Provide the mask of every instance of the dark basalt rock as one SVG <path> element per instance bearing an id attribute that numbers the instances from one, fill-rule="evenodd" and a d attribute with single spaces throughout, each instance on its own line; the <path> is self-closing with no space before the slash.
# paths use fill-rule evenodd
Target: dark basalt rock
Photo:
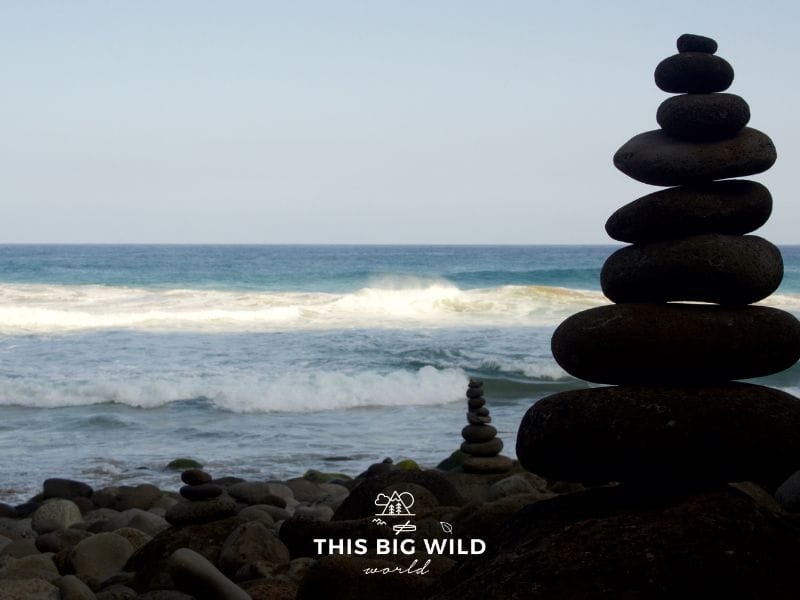
<path id="1" fill-rule="evenodd" d="M 731 65 L 721 57 L 704 52 L 682 52 L 662 60 L 657 66 L 654 75 L 656 85 L 663 91 L 673 93 L 710 93 L 723 91 L 730 86 L 734 78 L 734 71 Z"/>
<path id="2" fill-rule="evenodd" d="M 749 306 L 734 308 L 717 306 L 682 304 L 634 304 L 603 306 L 580 312 L 566 319 L 554 332 L 551 342 L 552 353 L 560 366 L 575 377 L 598 383 L 666 385 L 712 383 L 763 376 L 779 372 L 793 365 L 800 357 L 800 322 L 791 314 L 774 308 Z"/>
<path id="3" fill-rule="evenodd" d="M 732 139 L 702 143 L 682 140 L 672 137 L 662 130 L 655 130 L 636 135 L 623 145 L 614 156 L 614 164 L 620 171 L 641 182 L 654 185 L 671 186 L 704 183 L 712 180 L 746 176 L 762 172 L 770 168 L 777 158 L 776 150 L 770 138 L 756 129 L 745 127 Z"/>
<path id="4" fill-rule="evenodd" d="M 498 455 L 503 448 L 503 444 L 502 439 L 496 437 L 486 442 L 475 443 L 465 442 L 461 444 L 461 451 L 472 456 L 481 457 L 492 457 Z"/>
<path id="5" fill-rule="evenodd" d="M 491 474 L 504 473 L 510 471 L 513 467 L 513 461 L 508 457 L 501 455 L 490 457 L 485 457 L 471 456 L 465 459 L 462 465 L 462 469 L 467 473 L 480 474 Z"/>
<path id="6" fill-rule="evenodd" d="M 714 94 L 685 94 L 668 98 L 659 106 L 656 117 L 658 123 L 669 135 L 682 139 L 696 141 L 712 141 L 732 138 L 750 121 L 750 112 L 748 104 L 738 95 L 723 93 Z"/>
<path id="7" fill-rule="evenodd" d="M 469 387 L 466 393 L 467 398 L 477 398 L 482 396 L 483 392 L 482 387 L 475 388 L 471 387 Z"/>
<path id="8" fill-rule="evenodd" d="M 783 263 L 780 251 L 771 243 L 757 236 L 732 236 L 717 234 L 707 234 L 677 239 L 637 244 L 617 250 L 606 261 L 601 272 L 601 284 L 604 294 L 615 303 L 636 302 L 698 301 L 731 305 L 745 305 L 764 299 L 777 289 L 783 277 Z"/>
<path id="9" fill-rule="evenodd" d="M 516 447 L 517 455 L 523 467 L 542 476 L 559 480 L 598 483 L 610 481 L 663 483 L 670 482 L 700 482 L 704 485 L 740 481 L 755 481 L 772 490 L 800 467 L 800 400 L 779 390 L 750 384 L 728 384 L 714 387 L 603 387 L 560 392 L 540 400 L 528 410 L 520 425 Z"/>
<path id="10" fill-rule="evenodd" d="M 609 236 L 623 242 L 637 243 L 709 233 L 740 235 L 753 231 L 768 221 L 772 208 L 772 198 L 767 188 L 760 183 L 742 180 L 714 182 L 702 185 L 676 187 L 646 195 L 618 209 L 608 220 L 605 227 Z"/>
<path id="11" fill-rule="evenodd" d="M 482 396 L 475 398 L 468 398 L 468 409 L 474 409 L 482 407 L 486 404 L 486 399 Z"/>
<path id="12" fill-rule="evenodd" d="M 188 469 L 181 473 L 181 480 L 188 485 L 201 485 L 212 481 L 211 475 L 200 469 Z"/>
<path id="13" fill-rule="evenodd" d="M 717 51 L 718 47 L 717 42 L 711 38 L 694 34 L 683 34 L 677 38 L 677 48 L 679 52 L 699 52 L 713 54 Z"/>
<path id="14" fill-rule="evenodd" d="M 476 443 L 489 441 L 494 438 L 497 434 L 496 428 L 490 425 L 468 425 L 462 429 L 462 437 L 467 441 Z"/>
<path id="15" fill-rule="evenodd" d="M 91 497 L 93 491 L 92 487 L 83 482 L 73 480 L 57 478 L 51 478 L 44 481 L 43 488 L 43 498 L 57 498 L 70 499 L 76 497 Z"/>
<path id="16" fill-rule="evenodd" d="M 199 501 L 212 499 L 222 495 L 223 490 L 220 486 L 210 483 L 206 483 L 204 484 L 183 486 L 180 490 L 180 494 L 185 498 L 191 501 Z"/>
<path id="17" fill-rule="evenodd" d="M 533 598 L 685 598 L 693 597 L 768 598 L 791 598 L 796 594 L 797 558 L 800 553 L 800 536 L 796 521 L 773 512 L 729 486 L 695 495 L 671 495 L 660 492 L 647 496 L 625 485 L 563 495 L 527 506 L 510 519 L 487 544 L 486 554 L 469 557 L 441 577 L 425 596 L 430 600 L 484 600 L 491 598 L 526 600 Z"/>

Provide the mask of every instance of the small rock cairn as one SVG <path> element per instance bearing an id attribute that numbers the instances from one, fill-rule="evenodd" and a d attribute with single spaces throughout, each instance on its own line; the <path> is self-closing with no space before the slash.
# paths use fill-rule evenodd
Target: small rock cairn
<path id="1" fill-rule="evenodd" d="M 739 96 L 723 92 L 733 81 L 733 68 L 716 54 L 717 42 L 707 37 L 685 34 L 677 38 L 678 53 L 662 61 L 655 70 L 655 83 L 664 91 L 678 94 L 663 101 L 656 114 L 661 129 L 636 135 L 616 152 L 613 164 L 625 174 L 643 183 L 673 187 L 641 197 L 613 213 L 605 227 L 612 238 L 633 244 L 614 252 L 602 266 L 601 289 L 615 304 L 583 311 L 562 322 L 552 337 L 553 356 L 566 371 L 579 378 L 612 386 L 562 392 L 538 401 L 523 418 L 517 440 L 517 453 L 522 466 L 540 475 L 562 480 L 600 483 L 609 481 L 704 485 L 754 480 L 771 489 L 800 467 L 800 400 L 768 387 L 732 382 L 781 372 L 800 359 L 800 324 L 791 314 L 774 308 L 748 305 L 766 297 L 778 287 L 784 273 L 780 251 L 771 243 L 750 233 L 769 219 L 773 203 L 769 191 L 758 182 L 730 179 L 764 172 L 776 161 L 776 150 L 768 135 L 749 127 L 749 105 Z"/>
<path id="2" fill-rule="evenodd" d="M 219 497 L 223 492 L 223 488 L 215 484 L 211 483 L 212 479 L 211 475 L 200 469 L 193 468 L 183 471 L 181 475 L 181 480 L 186 484 L 180 490 L 180 495 L 190 501 L 196 502 L 208 500 Z"/>
<path id="3" fill-rule="evenodd" d="M 487 474 L 492 473 L 504 473 L 510 470 L 514 464 L 508 457 L 500 455 L 503 445 L 502 439 L 498 438 L 496 428 L 490 425 L 491 421 L 490 411 L 486 406 L 486 401 L 483 395 L 483 382 L 475 380 L 470 380 L 466 394 L 468 405 L 467 419 L 469 424 L 461 430 L 464 441 L 461 446 L 461 451 L 468 455 L 463 464 L 464 471 L 471 473 Z"/>

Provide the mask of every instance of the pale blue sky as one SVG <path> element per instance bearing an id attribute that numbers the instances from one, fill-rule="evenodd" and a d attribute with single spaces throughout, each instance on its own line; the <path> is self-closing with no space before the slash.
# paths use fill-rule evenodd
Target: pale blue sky
<path id="1" fill-rule="evenodd" d="M 668 95 L 655 88 L 652 73 L 659 60 L 675 52 L 675 38 L 684 31 L 711 35 L 737 74 L 731 90 L 751 104 L 752 125 L 773 137 L 780 155 L 774 168 L 758 178 L 773 191 L 774 216 L 760 233 L 778 243 L 799 243 L 800 132 L 798 83 L 800 2 L 670 2 L 372 1 L 264 2 L 0 0 L 0 199 L 0 242 L 341 243 L 604 243 L 604 220 L 619 206 L 657 188 L 641 185 L 617 172 L 610 161 L 616 149 L 632 135 L 655 127 L 656 106 Z"/>

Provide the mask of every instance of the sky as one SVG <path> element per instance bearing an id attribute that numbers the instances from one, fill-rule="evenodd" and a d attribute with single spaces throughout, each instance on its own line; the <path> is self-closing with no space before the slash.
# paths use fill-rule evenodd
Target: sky
<path id="1" fill-rule="evenodd" d="M 609 243 L 603 223 L 616 208 L 658 188 L 638 183 L 614 169 L 612 156 L 634 134 L 657 128 L 654 114 L 667 95 L 652 82 L 656 64 L 676 51 L 675 38 L 687 32 L 712 36 L 737 75 L 729 91 L 749 101 L 752 125 L 771 136 L 779 152 L 773 169 L 753 178 L 769 186 L 774 198 L 773 217 L 758 233 L 777 243 L 800 243 L 800 122 L 799 37 L 800 2 L 579 1 L 277 1 L 0 1 L 0 243 L 338 243 L 546 244 Z"/>

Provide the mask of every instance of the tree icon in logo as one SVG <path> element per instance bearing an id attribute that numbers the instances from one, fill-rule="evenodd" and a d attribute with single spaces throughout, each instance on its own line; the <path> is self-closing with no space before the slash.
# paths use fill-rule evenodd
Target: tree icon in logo
<path id="1" fill-rule="evenodd" d="M 375 505 L 384 509 L 375 515 L 379 516 L 415 516 L 410 510 L 414 503 L 414 498 L 412 494 L 408 492 L 399 492 L 395 491 L 390 495 L 379 493 L 375 500 Z"/>

